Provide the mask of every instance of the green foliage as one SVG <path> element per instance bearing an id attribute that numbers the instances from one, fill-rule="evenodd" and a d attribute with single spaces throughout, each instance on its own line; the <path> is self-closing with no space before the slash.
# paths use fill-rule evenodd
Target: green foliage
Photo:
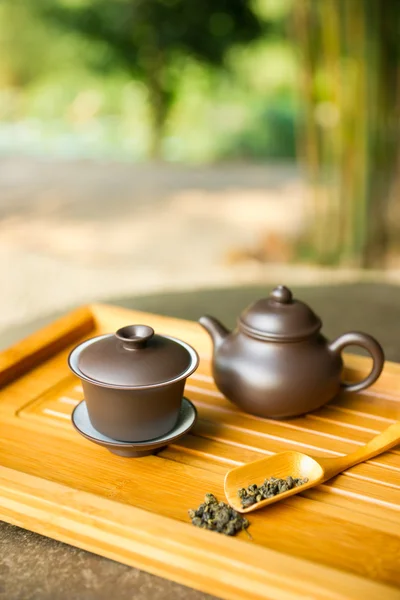
<path id="1" fill-rule="evenodd" d="M 0 54 L 1 58 L 0 81 L 1 86 L 23 87 L 29 84 L 42 74 L 49 67 L 50 57 L 42 52 L 46 36 L 46 29 L 41 20 L 30 11 L 29 7 L 25 6 L 21 1 L 0 3 Z"/>
<path id="2" fill-rule="evenodd" d="M 280 159 L 294 159 L 296 155 L 296 139 L 295 130 L 296 112 L 292 102 L 288 102 L 287 99 L 278 97 L 274 102 L 253 110 L 251 122 L 235 135 L 230 137 L 226 148 L 221 153 L 226 158 L 252 158 L 258 160 L 263 158 Z"/>
<path id="3" fill-rule="evenodd" d="M 180 75 L 179 62 L 189 57 L 213 67 L 221 67 L 228 52 L 232 45 L 251 42 L 263 33 L 263 25 L 255 13 L 249 0 L 203 0 L 194 4 L 186 0 L 96 0 L 81 3 L 56 3 L 52 0 L 40 0 L 38 6 L 42 14 L 60 27 L 81 35 L 96 44 L 96 54 L 89 55 L 89 59 L 96 68 L 107 71 L 121 69 L 142 80 L 148 89 L 154 130 L 153 154 L 160 154 L 160 143 L 169 109 L 175 98 Z"/>
<path id="4" fill-rule="evenodd" d="M 151 145 L 168 161 L 201 162 L 243 155 L 248 151 L 252 157 L 271 156 L 292 156 L 291 148 L 279 150 L 285 138 L 290 146 L 290 134 L 275 139 L 273 118 L 286 132 L 286 111 L 291 111 L 289 99 L 293 94 L 296 76 L 294 51 L 284 33 L 285 14 L 280 0 L 206 2 L 198 5 L 180 0 L 173 6 L 157 1 L 116 0 L 108 6 L 103 0 L 36 0 L 32 4 L 21 0 L 0 0 L 0 152 L 32 153 L 56 156 L 105 157 L 127 160 L 146 159 Z M 138 37 L 143 22 L 148 35 L 150 26 L 163 50 L 154 68 L 145 69 L 144 47 Z M 133 32 L 127 14 L 128 6 L 133 6 L 138 15 Z M 187 24 L 189 5 L 192 19 Z"/>
<path id="5" fill-rule="evenodd" d="M 123 66 L 127 70 L 145 75 L 149 66 L 157 65 L 159 60 L 167 62 L 178 54 L 189 54 L 200 61 L 219 66 L 231 44 L 251 42 L 264 32 L 263 25 L 253 10 L 249 0 L 203 0 L 195 4 L 186 0 L 114 0 L 110 2 L 106 0 L 95 0 L 79 3 L 59 3 L 49 0 L 38 0 L 38 6 L 44 15 L 54 20 L 59 26 L 73 31 L 107 46 L 108 52 L 104 52 L 99 59 L 101 66 L 115 68 L 116 64 Z"/>

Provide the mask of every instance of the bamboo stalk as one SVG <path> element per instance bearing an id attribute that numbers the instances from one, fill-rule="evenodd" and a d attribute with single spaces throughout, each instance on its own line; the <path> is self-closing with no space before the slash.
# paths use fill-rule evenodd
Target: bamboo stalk
<path id="1" fill-rule="evenodd" d="M 326 191 L 328 205 L 326 211 L 326 223 L 324 229 L 325 237 L 325 258 L 329 263 L 339 254 L 341 242 L 340 235 L 340 216 L 341 204 L 340 173 L 336 166 L 340 157 L 341 147 L 341 125 L 332 123 L 325 125 L 326 129 L 321 131 L 322 160 L 324 161 L 324 169 L 326 173 L 324 184 Z M 340 75 L 340 23 L 336 0 L 326 0 L 318 5 L 320 12 L 321 27 L 324 27 L 321 42 L 321 46 L 324 70 L 329 76 L 327 95 L 325 101 L 332 112 L 337 105 L 341 96 Z"/>
<path id="2" fill-rule="evenodd" d="M 314 119 L 313 106 L 315 59 L 313 55 L 313 46 L 311 37 L 309 33 L 313 15 L 312 0 L 303 0 L 295 3 L 294 20 L 294 30 L 299 41 L 300 59 L 303 65 L 299 81 L 299 85 L 302 102 L 302 108 L 304 115 L 299 126 L 299 140 L 298 149 L 299 155 L 306 170 L 306 174 L 310 185 L 308 195 L 308 211 L 310 222 L 314 222 L 318 219 L 319 209 L 319 162 L 319 151 Z M 311 244 L 317 253 L 320 245 L 318 233 L 313 229 Z"/>
<path id="3" fill-rule="evenodd" d="M 304 127 L 301 141 L 302 153 L 307 163 L 309 179 L 313 189 L 313 210 L 310 242 L 317 262 L 334 262 L 368 267 L 383 265 L 389 238 L 388 207 L 398 162 L 398 120 L 400 77 L 398 68 L 400 3 L 391 3 L 390 10 L 379 0 L 326 0 L 322 2 L 298 0 L 296 4 L 297 22 L 296 34 L 303 49 L 303 75 Z M 315 119 L 315 111 L 322 99 L 340 107 L 340 120 L 336 128 L 320 127 Z"/>
<path id="4" fill-rule="evenodd" d="M 366 108 L 367 97 L 366 92 L 366 64 L 367 60 L 365 42 L 366 38 L 365 23 L 365 14 L 368 3 L 358 1 L 348 3 L 348 25 L 347 29 L 350 59 L 354 62 L 354 97 L 349 99 L 347 107 L 349 114 L 349 120 L 352 124 L 352 140 L 351 148 L 353 148 L 352 167 L 352 172 L 350 172 L 352 197 L 348 199 L 349 209 L 349 221 L 348 260 L 358 265 L 362 260 L 367 231 L 367 206 L 366 171 L 366 147 L 369 131 L 369 117 Z M 345 149 L 348 159 L 349 149 Z"/>

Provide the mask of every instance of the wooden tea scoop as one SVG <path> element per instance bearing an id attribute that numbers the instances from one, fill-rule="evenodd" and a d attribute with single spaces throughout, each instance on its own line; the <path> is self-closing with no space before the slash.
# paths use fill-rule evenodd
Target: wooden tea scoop
<path id="1" fill-rule="evenodd" d="M 353 466 L 376 456 L 395 446 L 400 443 L 400 422 L 390 425 L 386 430 L 375 437 L 366 444 L 348 455 L 334 458 L 319 457 L 314 458 L 300 452 L 292 451 L 282 452 L 232 469 L 226 474 L 224 483 L 225 493 L 228 503 L 236 510 L 241 513 L 247 513 L 259 509 L 329 480 L 336 475 Z M 261 485 L 265 480 L 272 477 L 285 479 L 289 476 L 303 479 L 308 477 L 308 482 L 276 495 L 262 500 L 246 508 L 242 507 L 241 500 L 238 495 L 238 490 L 253 484 Z"/>

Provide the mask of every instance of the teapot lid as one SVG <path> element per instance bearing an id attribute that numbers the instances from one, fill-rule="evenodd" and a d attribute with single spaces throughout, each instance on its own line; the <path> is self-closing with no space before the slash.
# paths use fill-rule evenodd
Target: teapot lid
<path id="1" fill-rule="evenodd" d="M 249 306 L 240 316 L 238 324 L 240 329 L 249 335 L 258 339 L 292 341 L 306 338 L 319 330 L 322 324 L 319 318 L 308 305 L 298 300 L 294 299 L 291 290 L 281 284 L 273 290 L 268 298 L 261 299 Z"/>
<path id="2" fill-rule="evenodd" d="M 72 351 L 69 361 L 72 369 L 75 373 L 107 387 L 119 387 L 128 388 L 153 386 L 186 377 L 198 366 L 198 356 L 194 349 L 184 342 L 168 336 L 157 335 L 151 327 L 144 325 L 129 325 L 119 329 L 115 334 L 108 334 L 96 337 L 84 342 Z"/>

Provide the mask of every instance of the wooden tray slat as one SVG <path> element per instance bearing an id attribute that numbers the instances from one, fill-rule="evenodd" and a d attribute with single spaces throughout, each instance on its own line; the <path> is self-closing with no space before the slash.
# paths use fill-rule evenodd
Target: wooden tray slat
<path id="1" fill-rule="evenodd" d="M 212 381 L 210 368 L 211 342 L 198 324 L 98 305 L 76 311 L 0 356 L 0 465 L 0 514 L 4 519 L 129 564 L 133 564 L 225 598 L 361 598 L 391 598 L 400 597 L 400 448 L 353 468 L 323 485 L 252 515 L 252 542 L 243 534 L 233 540 L 191 527 L 186 510 L 199 504 L 208 490 L 223 498 L 223 477 L 228 468 L 280 450 L 297 449 L 319 456 L 332 456 L 351 452 L 400 416 L 400 366 L 387 364 L 380 380 L 366 393 L 342 395 L 331 404 L 305 417 L 284 421 L 263 420 L 241 412 L 221 395 Z M 194 345 L 202 358 L 198 371 L 189 379 L 185 393 L 198 406 L 199 420 L 192 432 L 157 455 L 134 460 L 118 457 L 80 437 L 71 426 L 70 414 L 82 397 L 80 382 L 71 375 L 65 362 L 70 349 L 80 341 L 141 318 L 162 333 L 174 335 Z M 350 380 L 362 377 L 370 364 L 366 358 L 346 357 L 346 377 Z M 137 530 L 118 528 L 121 513 L 135 521 Z M 99 513 L 107 515 L 107 528 L 94 522 Z M 161 524 L 157 539 L 149 529 L 153 521 Z M 86 512 L 91 504 L 96 503 L 95 513 Z M 161 534 L 165 527 L 172 541 Z M 58 498 L 59 507 L 47 495 Z M 198 561 L 196 572 L 190 557 Z M 141 519 L 135 520 L 135 511 L 140 511 Z M 263 552 L 267 560 L 259 562 Z"/>

